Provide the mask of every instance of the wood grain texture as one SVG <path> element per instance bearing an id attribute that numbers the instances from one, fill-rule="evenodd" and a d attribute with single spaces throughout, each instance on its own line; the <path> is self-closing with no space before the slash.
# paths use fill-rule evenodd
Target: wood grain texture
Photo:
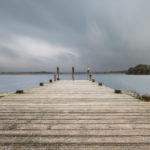
<path id="1" fill-rule="evenodd" d="M 129 150 L 138 149 L 136 150 L 150 149 L 150 103 L 141 101 L 125 94 L 115 94 L 113 89 L 105 86 L 98 86 L 98 84 L 85 80 L 61 80 L 56 82 L 44 84 L 44 86 L 35 87 L 24 91 L 24 94 L 10 94 L 7 96 L 0 98 L 0 149 L 9 150 L 31 149 L 32 150 L 36 149 L 41 150 L 90 150 Z"/>

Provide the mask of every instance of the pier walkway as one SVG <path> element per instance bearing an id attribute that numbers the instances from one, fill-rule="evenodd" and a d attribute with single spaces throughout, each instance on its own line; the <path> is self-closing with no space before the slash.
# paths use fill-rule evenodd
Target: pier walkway
<path id="1" fill-rule="evenodd" d="M 62 80 L 51 83 L 48 83 L 43 86 L 36 87 L 31 89 L 25 90 L 23 94 L 12 94 L 6 97 L 0 98 L 0 150 L 53 150 L 130 150 L 146 150 L 150 149 L 150 103 L 146 102 L 143 102 L 128 95 L 122 94 L 115 94 L 113 89 L 103 86 L 98 86 L 98 84 L 87 80 L 74 80 L 76 81 L 68 80 Z"/>

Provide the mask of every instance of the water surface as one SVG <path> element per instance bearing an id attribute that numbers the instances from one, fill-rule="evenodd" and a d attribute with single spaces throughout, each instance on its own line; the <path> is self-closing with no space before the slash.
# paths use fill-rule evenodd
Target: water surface
<path id="1" fill-rule="evenodd" d="M 105 85 L 115 89 L 128 90 L 133 90 L 138 92 L 141 94 L 150 93 L 150 75 L 133 75 L 115 74 L 102 74 L 98 75 L 93 75 L 93 78 L 95 78 L 96 82 L 101 82 Z M 0 75 L 0 93 L 10 92 L 14 92 L 19 89 L 26 89 L 34 87 L 39 85 L 40 82 L 47 82 L 50 80 L 48 79 L 53 79 L 53 75 Z M 84 75 L 75 75 L 75 79 L 78 80 L 86 80 L 88 76 Z M 71 75 L 61 75 L 60 78 L 64 80 L 71 80 Z"/>

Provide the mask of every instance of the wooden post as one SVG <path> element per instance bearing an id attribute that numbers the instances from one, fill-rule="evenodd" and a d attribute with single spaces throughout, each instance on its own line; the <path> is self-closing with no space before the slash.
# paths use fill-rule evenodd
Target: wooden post
<path id="1" fill-rule="evenodd" d="M 41 81 L 40 86 L 44 86 L 44 83 L 42 82 Z"/>
<path id="2" fill-rule="evenodd" d="M 72 68 L 72 80 L 74 80 L 74 70 L 75 70 L 73 66 Z"/>
<path id="3" fill-rule="evenodd" d="M 57 80 L 59 80 L 59 67 L 57 67 Z"/>
<path id="4" fill-rule="evenodd" d="M 19 94 L 23 94 L 25 92 L 22 90 L 17 90 L 16 93 Z"/>
<path id="5" fill-rule="evenodd" d="M 89 80 L 91 81 L 92 77 L 91 73 L 89 76 Z"/>
<path id="6" fill-rule="evenodd" d="M 87 75 L 88 80 L 90 80 L 90 68 L 88 66 Z"/>
<path id="7" fill-rule="evenodd" d="M 95 82 L 95 79 L 92 79 L 92 82 Z"/>
<path id="8" fill-rule="evenodd" d="M 99 86 L 102 86 L 102 83 L 98 83 Z"/>
<path id="9" fill-rule="evenodd" d="M 123 92 L 120 90 L 116 89 L 115 88 L 114 93 L 121 94 Z"/>
<path id="10" fill-rule="evenodd" d="M 56 74 L 54 74 L 54 81 L 56 81 Z"/>
<path id="11" fill-rule="evenodd" d="M 54 81 L 50 80 L 48 81 L 51 83 Z"/>

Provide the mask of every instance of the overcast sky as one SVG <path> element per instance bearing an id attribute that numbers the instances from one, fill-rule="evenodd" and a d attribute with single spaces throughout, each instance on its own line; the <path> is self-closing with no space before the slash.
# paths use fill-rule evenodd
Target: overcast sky
<path id="1" fill-rule="evenodd" d="M 0 72 L 5 71 L 55 71 L 56 66 L 60 66 L 62 71 L 70 71 L 72 66 L 75 66 L 76 70 L 81 71 L 85 71 L 89 65 L 92 71 L 101 71 L 120 70 L 127 69 L 128 67 L 143 63 L 144 64 L 150 64 L 150 0 L 0 0 Z"/>

